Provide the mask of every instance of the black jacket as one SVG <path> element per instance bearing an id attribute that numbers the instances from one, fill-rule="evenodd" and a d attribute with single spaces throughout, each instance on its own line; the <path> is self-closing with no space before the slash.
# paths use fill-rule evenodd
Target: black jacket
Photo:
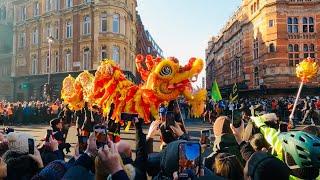
<path id="1" fill-rule="evenodd" d="M 234 155 L 236 155 L 240 163 L 245 164 L 242 162 L 244 162 L 240 152 L 240 148 L 233 134 L 223 134 L 223 135 L 216 137 L 215 141 L 214 142 L 213 152 L 207 157 L 204 159 L 204 163 L 205 167 L 212 170 L 213 169 L 213 165 L 215 160 L 215 156 L 219 153 L 228 153 Z"/>

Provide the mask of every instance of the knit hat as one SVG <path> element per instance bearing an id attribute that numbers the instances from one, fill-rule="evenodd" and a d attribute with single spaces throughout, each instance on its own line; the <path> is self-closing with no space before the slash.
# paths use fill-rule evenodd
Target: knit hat
<path id="1" fill-rule="evenodd" d="M 12 132 L 7 135 L 7 137 L 9 150 L 11 150 L 23 153 L 29 153 L 29 150 L 28 139 L 33 139 L 35 143 L 35 138 L 29 134 L 20 132 Z"/>
<path id="2" fill-rule="evenodd" d="M 215 137 L 216 136 L 221 136 L 223 134 L 232 134 L 232 130 L 230 128 L 230 121 L 228 117 L 226 116 L 222 116 L 218 117 L 214 123 L 213 128 Z"/>
<path id="3" fill-rule="evenodd" d="M 56 160 L 50 163 L 43 169 L 40 172 L 37 176 L 33 178 L 33 180 L 38 179 L 54 180 L 58 180 L 62 179 L 62 178 L 67 171 L 69 167 L 64 161 L 60 160 Z"/>
<path id="4" fill-rule="evenodd" d="M 50 125 L 52 128 L 56 128 L 54 127 L 60 122 L 60 118 L 55 118 L 50 121 Z"/>
<path id="5" fill-rule="evenodd" d="M 245 177 L 252 179 L 266 180 L 270 180 L 270 179 L 274 180 L 278 180 L 289 179 L 290 172 L 288 167 L 282 161 L 271 155 L 267 153 L 261 152 L 256 152 L 248 160 L 244 169 L 244 173 Z"/>

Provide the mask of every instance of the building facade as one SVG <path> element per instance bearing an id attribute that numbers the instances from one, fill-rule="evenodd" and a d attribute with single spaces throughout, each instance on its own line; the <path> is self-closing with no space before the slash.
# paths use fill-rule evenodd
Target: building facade
<path id="1" fill-rule="evenodd" d="M 137 4 L 136 0 L 28 0 L 16 0 L 14 3 L 14 25 L 13 60 L 12 73 L 14 81 L 14 93 L 17 99 L 37 99 L 41 97 L 42 87 L 48 80 L 46 75 L 51 74 L 50 83 L 53 84 L 57 97 L 60 91 L 62 79 L 68 74 L 79 72 L 85 70 L 95 70 L 101 62 L 99 61 L 106 58 L 112 59 L 119 64 L 122 69 L 135 74 L 135 68 L 134 61 L 136 50 L 136 8 Z M 51 52 L 49 49 L 48 37 L 52 37 Z"/>
<path id="2" fill-rule="evenodd" d="M 207 88 L 210 89 L 213 81 L 217 80 L 222 92 L 226 94 L 230 92 L 233 84 L 237 83 L 240 91 L 247 92 L 267 92 L 270 94 L 292 93 L 296 91 L 299 81 L 295 74 L 295 66 L 302 60 L 308 57 L 312 58 L 319 63 L 320 38 L 319 40 L 320 20 L 320 0 L 243 0 L 241 6 L 233 15 L 222 29 L 219 35 L 211 38 L 206 49 L 206 80 Z M 319 88 L 320 76 L 317 77 L 308 83 L 304 87 L 314 91 Z"/>
<path id="3" fill-rule="evenodd" d="M 149 54 L 155 57 L 163 57 L 163 51 L 160 47 L 155 41 L 152 37 L 150 33 L 145 29 L 140 16 L 137 13 L 137 22 L 136 26 L 137 30 L 137 46 L 136 44 L 137 50 L 137 54 L 147 55 Z"/>
<path id="4" fill-rule="evenodd" d="M 0 99 L 11 100 L 13 95 L 12 92 L 12 81 L 10 77 L 11 75 L 11 70 L 12 52 L 13 30 L 13 7 L 12 0 L 3 0 L 1 1 L 0 2 L 0 64 L 1 62 L 0 71 Z"/>

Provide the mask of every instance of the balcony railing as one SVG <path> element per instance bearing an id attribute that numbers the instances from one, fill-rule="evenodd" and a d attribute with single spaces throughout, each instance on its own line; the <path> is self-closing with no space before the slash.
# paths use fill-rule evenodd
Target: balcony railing
<path id="1" fill-rule="evenodd" d="M 269 67 L 267 68 L 266 68 L 265 72 L 265 76 L 271 76 L 286 75 L 295 75 L 296 69 L 295 67 Z"/>

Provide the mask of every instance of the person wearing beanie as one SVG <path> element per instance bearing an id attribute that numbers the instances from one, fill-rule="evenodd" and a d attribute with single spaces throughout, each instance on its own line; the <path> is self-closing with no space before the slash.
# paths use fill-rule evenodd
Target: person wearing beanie
<path id="1" fill-rule="evenodd" d="M 50 163 L 35 176 L 31 179 L 34 180 L 58 180 L 62 179 L 64 175 L 67 171 L 69 167 L 69 166 L 67 163 L 62 160 L 55 160 Z"/>
<path id="2" fill-rule="evenodd" d="M 244 170 L 245 179 L 258 180 L 288 180 L 290 175 L 290 171 L 286 164 L 277 158 L 267 153 L 263 152 L 255 152 L 250 158 L 247 162 L 245 167 Z"/>
<path id="3" fill-rule="evenodd" d="M 213 151 L 209 156 L 204 159 L 204 163 L 206 168 L 210 169 L 214 166 L 215 156 L 219 153 L 228 153 L 236 156 L 240 163 L 243 164 L 243 160 L 241 155 L 239 146 L 234 136 L 230 127 L 230 123 L 231 123 L 230 119 L 226 116 L 221 116 L 216 119 L 216 120 L 213 126 L 213 130 L 215 138 L 213 147 Z"/>

